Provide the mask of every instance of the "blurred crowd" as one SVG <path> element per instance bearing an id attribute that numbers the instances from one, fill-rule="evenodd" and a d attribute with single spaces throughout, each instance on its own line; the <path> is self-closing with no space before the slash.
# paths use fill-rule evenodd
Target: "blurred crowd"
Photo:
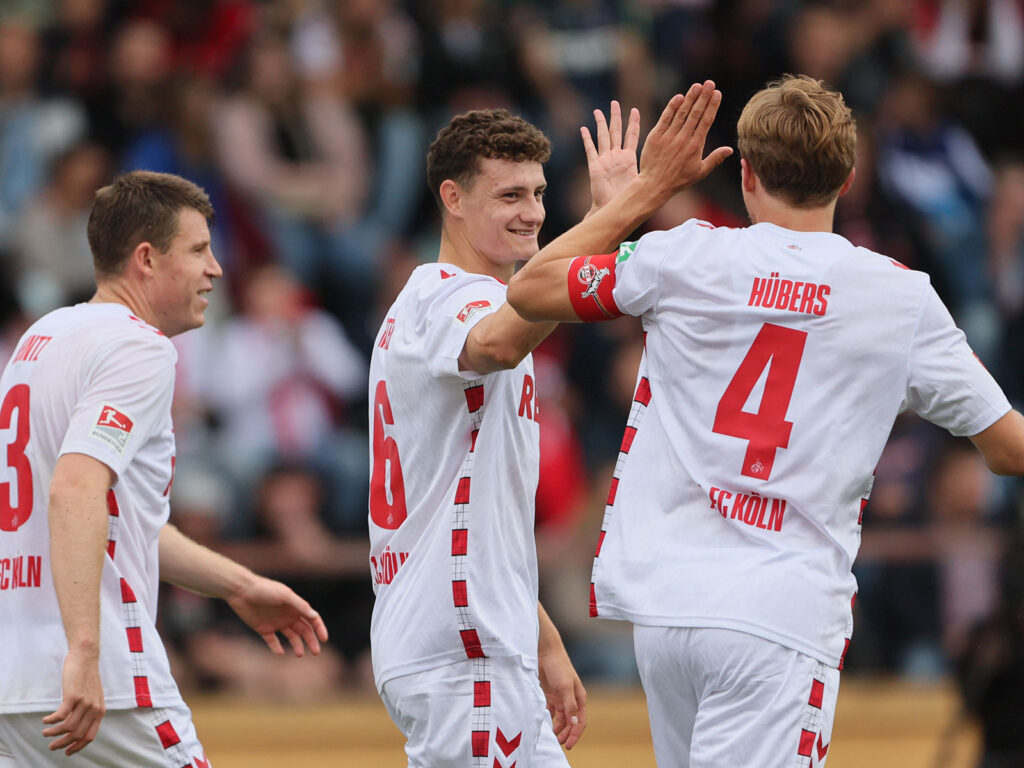
<path id="1" fill-rule="evenodd" d="M 84 227 L 94 190 L 120 171 L 143 169 L 178 173 L 204 186 L 217 209 L 213 247 L 226 272 L 207 327 L 178 338 L 179 366 L 175 419 L 178 448 L 173 520 L 193 536 L 296 586 L 325 614 L 335 643 L 317 664 L 250 665 L 259 648 L 203 600 L 169 589 L 162 620 L 183 665 L 178 677 L 197 685 L 303 698 L 347 686 L 366 687 L 370 577 L 366 560 L 367 360 L 381 317 L 415 265 L 436 257 L 439 218 L 424 183 L 424 153 L 433 135 L 453 114 L 477 107 L 508 107 L 539 125 L 552 139 L 546 239 L 581 219 L 591 203 L 578 130 L 614 98 L 641 109 L 645 132 L 669 96 L 695 80 L 713 78 L 725 95 L 713 143 L 735 145 L 735 120 L 749 95 L 782 72 L 805 72 L 843 90 L 861 130 L 856 185 L 839 203 L 835 228 L 848 239 L 929 273 L 975 350 L 1019 406 L 1024 399 L 1024 4 L 1016 0 L 57 0 L 4 0 L 0 10 L 0 351 L 6 351 L 32 318 L 92 294 L 92 267 Z M 993 478 L 970 448 L 912 417 L 901 417 L 881 463 L 865 517 L 856 630 L 848 668 L 930 677 L 960 671 L 972 707 L 985 708 L 1003 676 L 1022 673 L 1024 583 L 1012 567 L 1021 556 L 1019 484 Z M 542 408 L 542 471 L 537 510 L 542 595 L 586 680 L 634 680 L 628 628 L 585 620 L 591 556 L 642 346 L 635 319 L 596 326 L 561 328 L 535 353 Z M 648 226 L 666 228 L 694 216 L 722 225 L 744 225 L 735 157 L 699 187 L 675 197 Z"/>

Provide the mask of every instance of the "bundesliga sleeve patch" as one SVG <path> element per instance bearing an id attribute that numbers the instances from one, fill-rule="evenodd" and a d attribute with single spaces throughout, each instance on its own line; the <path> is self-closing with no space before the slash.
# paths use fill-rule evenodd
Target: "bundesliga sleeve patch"
<path id="1" fill-rule="evenodd" d="M 615 282 L 615 265 L 620 252 L 586 257 L 578 257 L 571 262 L 567 276 L 569 296 L 574 310 L 580 319 L 587 322 L 604 320 L 619 317 L 623 314 L 617 307 L 612 294 Z"/>
<path id="2" fill-rule="evenodd" d="M 90 432 L 90 436 L 103 442 L 115 450 L 118 454 L 123 455 L 130 434 L 134 426 L 133 420 L 121 410 L 109 405 L 104 405 L 101 410 L 97 421 Z"/>
<path id="3" fill-rule="evenodd" d="M 466 324 L 476 315 L 484 312 L 491 307 L 491 303 L 486 300 L 478 300 L 466 304 L 458 313 L 456 317 L 459 322 Z"/>

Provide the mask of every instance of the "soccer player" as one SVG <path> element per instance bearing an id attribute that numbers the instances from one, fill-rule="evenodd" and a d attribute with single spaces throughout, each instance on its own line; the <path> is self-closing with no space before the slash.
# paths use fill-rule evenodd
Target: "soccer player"
<path id="1" fill-rule="evenodd" d="M 284 653 L 278 631 L 289 640 L 295 654 L 318 653 L 327 633 L 317 612 L 285 585 L 261 577 L 183 536 L 168 520 L 175 445 L 171 416 L 176 352 L 168 337 L 203 325 L 208 293 L 222 273 L 210 247 L 211 204 L 202 189 L 179 176 L 133 171 L 98 191 L 87 227 L 94 259 L 97 289 L 92 301 L 50 312 L 25 331 L 0 380 L 0 551 L 0 766 L 203 766 L 208 765 L 155 627 L 159 579 L 200 593 L 224 598 L 279 656 Z"/>
<path id="2" fill-rule="evenodd" d="M 643 155 L 639 176 L 617 199 L 544 249 L 511 282 L 508 301 L 528 319 L 597 320 L 626 313 L 643 318 L 646 348 L 596 551 L 590 614 L 632 621 L 637 658 L 647 699 L 658 766 L 823 766 L 830 744 L 840 671 L 851 634 L 856 584 L 850 570 L 860 542 L 861 514 L 871 489 L 873 471 L 898 412 L 908 408 L 957 435 L 970 437 L 995 473 L 1024 474 L 1024 422 L 970 349 L 925 276 L 831 233 L 835 201 L 854 181 L 855 125 L 841 95 L 806 77 L 787 76 L 753 95 L 738 120 L 742 191 L 752 226 L 726 230 L 695 219 L 604 251 L 656 208 L 667 193 L 648 181 Z M 698 98 L 711 98 L 709 82 Z"/>
<path id="3" fill-rule="evenodd" d="M 539 469 L 538 398 L 531 353 L 555 325 L 524 322 L 505 302 L 506 285 L 517 262 L 533 257 L 544 218 L 545 163 L 550 143 L 536 127 L 504 110 L 476 110 L 457 116 L 435 137 L 427 156 L 427 179 L 443 217 L 438 262 L 418 267 L 390 309 L 377 336 L 370 366 L 371 479 L 370 496 L 371 569 L 376 597 L 370 634 L 375 678 L 388 712 L 405 736 L 409 766 L 563 766 L 568 765 L 559 743 L 571 749 L 585 728 L 585 692 L 550 619 L 539 604 L 534 529 L 534 501 Z M 599 207 L 635 175 L 640 116 L 633 110 L 624 136 L 618 105 L 613 103 L 609 124 L 598 121 L 597 145 L 586 135 L 594 205 Z"/>

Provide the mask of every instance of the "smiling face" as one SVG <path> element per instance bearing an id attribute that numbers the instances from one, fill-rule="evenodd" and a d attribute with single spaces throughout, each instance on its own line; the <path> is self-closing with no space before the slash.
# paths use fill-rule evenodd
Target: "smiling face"
<path id="1" fill-rule="evenodd" d="M 545 218 L 543 199 L 546 183 L 541 163 L 534 161 L 516 162 L 504 159 L 484 158 L 479 161 L 479 171 L 467 186 L 459 188 L 458 205 L 454 211 L 450 211 L 451 221 L 462 229 L 470 246 L 487 261 L 497 265 L 511 265 L 518 261 L 527 260 L 537 253 L 539 230 Z"/>
<path id="2" fill-rule="evenodd" d="M 205 321 L 204 312 L 209 303 L 205 296 L 213 287 L 213 280 L 222 276 L 222 271 L 211 250 L 210 233 L 206 218 L 196 209 L 184 208 L 178 214 L 177 230 L 165 253 L 155 249 L 151 251 L 151 266 L 150 301 L 155 325 L 169 337 L 203 325 Z"/>

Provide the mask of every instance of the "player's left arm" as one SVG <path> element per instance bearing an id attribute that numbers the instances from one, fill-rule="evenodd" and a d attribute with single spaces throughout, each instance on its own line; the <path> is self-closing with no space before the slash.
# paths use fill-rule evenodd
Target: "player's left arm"
<path id="1" fill-rule="evenodd" d="M 304 600 L 284 584 L 258 575 L 241 565 L 191 540 L 171 524 L 166 524 L 159 535 L 160 579 L 197 593 L 225 599 L 242 620 L 261 636 L 276 655 L 284 655 L 284 650 L 276 633 L 282 633 L 290 643 L 295 656 L 302 657 L 306 645 L 315 656 L 320 653 L 320 643 L 327 640 L 327 630 L 320 615 Z"/>
<path id="2" fill-rule="evenodd" d="M 702 84 L 693 84 L 685 96 L 677 95 L 669 101 L 658 122 L 648 135 L 641 156 L 639 173 L 614 200 L 547 245 L 512 278 L 508 291 L 508 301 L 521 316 L 532 321 L 552 320 L 575 321 L 599 317 L 581 317 L 574 305 L 575 298 L 570 291 L 570 271 L 576 258 L 596 254 L 607 254 L 617 249 L 623 239 L 676 193 L 700 181 L 731 154 L 731 148 L 719 147 L 704 158 L 705 141 L 721 101 L 721 93 L 715 89 L 712 80 Z"/>
<path id="3" fill-rule="evenodd" d="M 989 427 L 970 438 L 985 460 L 990 470 L 996 474 L 1019 476 L 1024 475 L 1024 415 L 1015 410 L 1011 410 Z"/>
<path id="4" fill-rule="evenodd" d="M 538 656 L 540 681 L 553 722 L 553 728 L 559 742 L 569 750 L 578 742 L 586 725 L 586 691 L 570 660 L 557 630 L 542 605 L 538 603 L 539 629 Z"/>

